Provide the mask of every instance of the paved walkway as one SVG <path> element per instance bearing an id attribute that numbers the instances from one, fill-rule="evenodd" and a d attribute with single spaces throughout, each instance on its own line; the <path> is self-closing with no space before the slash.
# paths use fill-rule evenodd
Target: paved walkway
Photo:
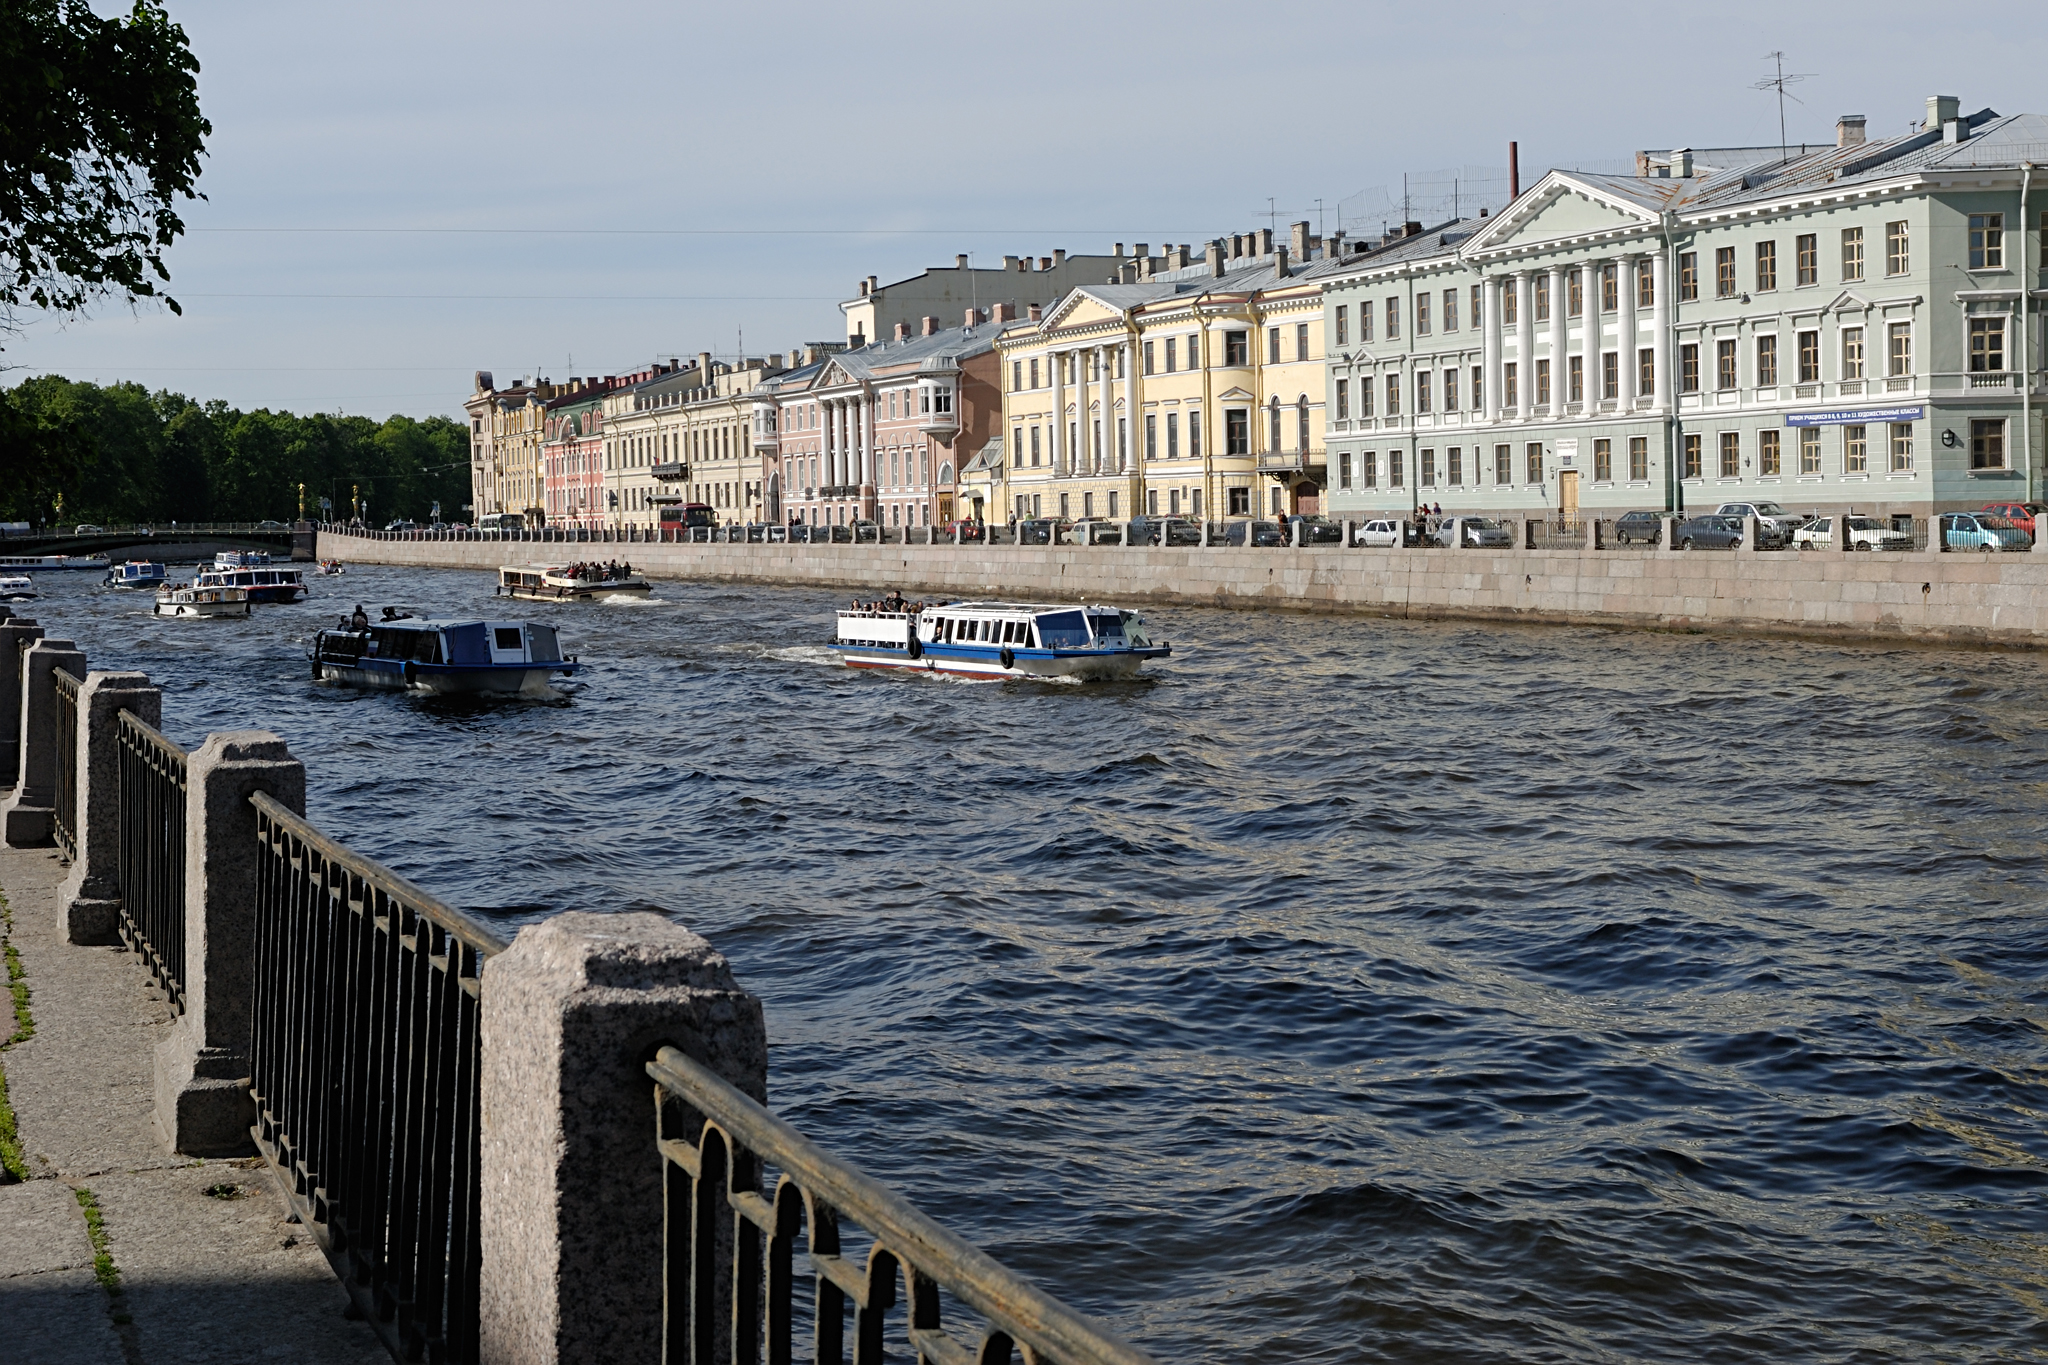
<path id="1" fill-rule="evenodd" d="M 134 955 L 118 948 L 69 946 L 58 937 L 54 891 L 64 871 L 51 852 L 0 849 L 0 882 L 12 910 L 10 941 L 20 955 L 29 989 L 35 1033 L 0 1053 L 30 1180 L 0 1186 L 0 1360 L 27 1365 L 181 1365 L 202 1362 L 304 1361 L 322 1365 L 388 1365 L 389 1357 L 365 1322 L 345 1318 L 346 1296 L 304 1228 L 293 1222 L 260 1159 L 196 1161 L 169 1153 L 153 1122 L 153 1048 L 169 1031 L 172 1012 Z M 108 1263 L 97 1270 L 86 1205 L 100 1218 Z M 0 1041 L 12 1035 L 12 1011 L 0 1003 Z"/>

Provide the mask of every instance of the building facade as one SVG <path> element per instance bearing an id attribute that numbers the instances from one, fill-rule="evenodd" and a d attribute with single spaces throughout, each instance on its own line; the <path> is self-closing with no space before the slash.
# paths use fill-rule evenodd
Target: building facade
<path id="1" fill-rule="evenodd" d="M 1556 516 L 1665 507 L 1704 511 L 1728 501 L 1772 500 L 1797 510 L 1916 515 L 2032 496 L 2040 428 L 2032 401 L 2039 369 L 2040 224 L 2021 201 L 2029 158 L 2048 147 L 2048 118 L 1958 115 L 1955 100 L 1938 99 L 1917 134 L 1869 143 L 1861 117 L 1841 121 L 1836 146 L 1795 156 L 1677 152 L 1641 156 L 1636 177 L 1552 172 L 1497 216 L 1408 234 L 1324 266 L 1333 514 L 1403 513 L 1425 502 L 1450 512 Z"/>
<path id="2" fill-rule="evenodd" d="M 1005 256 L 1001 268 L 972 268 L 967 255 L 958 255 L 952 268 L 936 267 L 885 285 L 872 275 L 859 282 L 856 296 L 841 302 L 850 350 L 893 335 L 900 326 L 919 331 L 924 317 L 952 318 L 972 309 L 991 312 L 1000 305 L 1018 314 L 1031 305 L 1048 305 L 1078 285 L 1101 283 L 1116 276 L 1127 261 L 1120 243 L 1112 256 L 1087 255 L 1070 257 L 1063 249 L 1041 258 Z"/>
<path id="3" fill-rule="evenodd" d="M 603 380 L 580 381 L 572 378 L 568 393 L 547 403 L 541 457 L 543 472 L 543 502 L 547 525 L 575 529 L 599 529 L 607 524 L 604 503 Z"/>

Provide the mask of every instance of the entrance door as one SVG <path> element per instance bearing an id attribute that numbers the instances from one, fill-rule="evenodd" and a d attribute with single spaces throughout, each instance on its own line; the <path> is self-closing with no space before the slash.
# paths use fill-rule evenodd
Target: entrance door
<path id="1" fill-rule="evenodd" d="M 1568 523 L 1575 523 L 1578 519 L 1578 470 L 1561 470 L 1560 477 L 1559 507 L 1562 520 Z"/>

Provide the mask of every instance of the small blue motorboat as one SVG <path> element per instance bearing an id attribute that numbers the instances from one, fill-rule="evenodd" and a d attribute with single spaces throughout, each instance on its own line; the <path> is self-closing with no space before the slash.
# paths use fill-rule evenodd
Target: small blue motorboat
<path id="1" fill-rule="evenodd" d="M 315 679 L 379 689 L 416 691 L 433 694 L 554 695 L 550 682 L 554 675 L 572 676 L 579 668 L 578 660 L 561 654 L 555 628 L 545 624 L 475 620 L 415 619 L 387 610 L 384 619 L 372 623 L 359 613 L 336 628 L 318 632 L 309 651 Z"/>
<path id="2" fill-rule="evenodd" d="M 103 586 L 120 589 L 139 588 L 157 589 L 167 582 L 166 566 L 162 563 L 146 561 L 128 561 L 123 563 L 110 566 L 103 580 Z"/>

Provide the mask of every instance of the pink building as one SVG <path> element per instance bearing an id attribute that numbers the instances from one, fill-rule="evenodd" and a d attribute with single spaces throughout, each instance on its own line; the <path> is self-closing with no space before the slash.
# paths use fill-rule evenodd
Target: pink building
<path id="1" fill-rule="evenodd" d="M 601 379 L 571 379 L 567 393 L 546 403 L 542 455 L 544 505 L 548 526 L 599 530 L 605 523 L 603 456 L 603 396 L 615 384 L 612 376 Z"/>

